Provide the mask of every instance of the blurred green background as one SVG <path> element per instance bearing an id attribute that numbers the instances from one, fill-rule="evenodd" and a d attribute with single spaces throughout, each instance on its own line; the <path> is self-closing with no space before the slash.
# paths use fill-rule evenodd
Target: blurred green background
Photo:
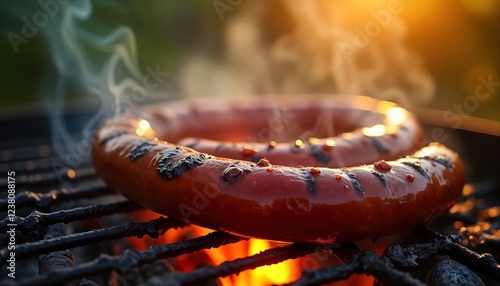
<path id="1" fill-rule="evenodd" d="M 197 57 L 207 58 L 215 67 L 226 65 L 234 47 L 228 46 L 227 29 L 239 18 L 252 17 L 260 31 L 259 43 L 263 50 L 270 49 L 279 37 L 294 30 L 300 17 L 294 16 L 290 8 L 295 4 L 285 1 L 229 1 L 225 0 L 205 1 L 129 1 L 94 1 L 92 7 L 92 16 L 81 23 L 81 28 L 97 35 L 107 35 L 120 26 L 127 26 L 134 32 L 137 44 L 138 66 L 142 73 L 147 74 L 146 67 L 158 67 L 169 74 L 157 91 L 165 93 L 165 97 L 182 96 L 186 91 L 186 87 L 204 84 L 199 75 L 191 76 L 183 70 L 189 61 Z M 495 0 L 441 0 L 443 1 L 423 0 L 419 1 L 396 1 L 405 8 L 398 14 L 405 24 L 404 45 L 422 59 L 423 66 L 435 81 L 434 98 L 425 105 L 447 111 L 475 94 L 479 77 L 492 78 L 495 84 L 488 98 L 480 101 L 470 114 L 479 117 L 500 121 L 500 2 Z M 22 35 L 23 17 L 33 22 L 36 13 L 44 10 L 38 1 L 1 0 L 0 5 L 1 54 L 0 75 L 0 114 L 19 112 L 32 107 L 40 107 L 53 86 L 54 77 L 48 75 L 54 72 L 53 61 L 46 38 L 44 29 L 54 29 L 50 22 L 26 43 L 18 44 L 19 52 L 15 53 L 9 33 Z M 351 22 L 347 24 L 361 29 L 374 17 L 370 13 L 395 1 L 362 1 L 358 0 L 338 6 L 317 0 L 319 7 L 324 6 L 322 13 L 334 12 Z M 86 102 L 90 98 L 83 92 L 72 92 L 70 88 L 64 98 L 65 104 Z M 40 3 L 56 2 L 62 10 L 69 5 L 80 6 L 79 0 L 64 4 L 49 0 Z M 247 68 L 244 63 L 237 68 L 253 76 L 257 72 L 253 68 Z M 252 37 L 251 30 L 240 30 L 241 38 Z M 329 92 L 323 85 L 320 89 L 311 88 L 310 92 Z M 240 91 L 268 92 L 264 89 L 257 88 Z M 289 92 L 276 86 L 270 92 Z M 211 74 L 211 69 L 199 69 L 201 74 Z M 55 22 L 58 15 L 47 19 Z M 287 76 L 285 68 L 281 78 Z M 97 55 L 94 62 L 100 63 Z M 374 2 L 379 6 L 369 6 Z M 254 53 L 246 56 L 252 58 Z"/>

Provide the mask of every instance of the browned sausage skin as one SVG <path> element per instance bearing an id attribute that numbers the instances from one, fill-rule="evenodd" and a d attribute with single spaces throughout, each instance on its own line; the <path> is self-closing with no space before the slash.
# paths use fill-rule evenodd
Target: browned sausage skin
<path id="1" fill-rule="evenodd" d="M 345 242 L 378 237 L 411 229 L 421 225 L 450 208 L 459 198 L 464 182 L 464 168 L 459 156 L 442 145 L 433 144 L 418 151 L 411 156 L 388 162 L 382 161 L 406 154 L 421 142 L 422 133 L 411 114 L 395 109 L 404 116 L 404 120 L 387 118 L 369 110 L 375 110 L 381 102 L 357 97 L 349 99 L 323 98 L 328 103 L 303 99 L 283 99 L 277 103 L 287 106 L 288 111 L 307 120 L 324 108 L 336 108 L 334 113 L 359 114 L 363 117 L 372 116 L 380 119 L 363 131 L 363 125 L 358 124 L 349 136 L 340 136 L 333 138 L 336 143 L 331 149 L 323 148 L 325 140 L 304 143 L 307 147 L 287 152 L 282 150 L 279 158 L 301 154 L 311 166 L 334 166 L 340 162 L 323 164 L 307 148 L 320 148 L 325 155 L 338 154 L 326 152 L 336 148 L 341 150 L 342 161 L 350 161 L 345 154 L 370 153 L 362 164 L 373 164 L 338 169 L 321 167 L 293 167 L 274 165 L 262 158 L 255 162 L 217 157 L 163 141 L 175 142 L 188 136 L 207 137 L 216 140 L 228 140 L 216 132 L 225 119 L 236 127 L 248 116 L 267 118 L 270 102 L 265 100 L 242 107 L 231 101 L 213 108 L 194 103 L 173 103 L 140 109 L 106 122 L 96 135 L 93 151 L 93 160 L 97 171 L 108 184 L 127 197 L 157 212 L 189 221 L 207 227 L 241 235 L 281 241 L 326 241 Z M 267 121 L 261 118 L 235 131 L 231 140 L 240 140 L 250 132 L 266 126 Z M 390 151 L 379 152 L 371 139 L 375 138 Z M 338 131 L 356 125 L 347 120 L 344 125 L 337 123 Z M 277 149 L 255 152 L 270 158 Z M 384 132 L 368 129 L 376 124 L 384 124 Z M 241 151 L 238 146 L 227 143 L 231 152 Z M 200 139 L 199 145 L 211 147 Z M 239 108 L 238 115 L 234 115 L 234 108 Z"/>
<path id="2" fill-rule="evenodd" d="M 377 160 L 392 160 L 410 154 L 423 146 L 423 132 L 412 114 L 392 103 L 359 96 L 334 97 L 330 96 L 303 97 L 247 98 L 209 100 L 197 100 L 172 102 L 151 106 L 133 111 L 130 120 L 136 125 L 132 131 L 152 139 L 156 137 L 169 142 L 191 147 L 198 151 L 216 156 L 257 162 L 260 158 L 267 158 L 272 164 L 336 167 L 353 166 L 373 162 Z M 149 123 L 155 132 L 144 132 L 137 123 Z M 322 118 L 325 128 L 318 128 L 318 120 Z M 124 124 L 115 121 L 115 125 Z M 122 116 L 118 121 L 124 121 Z"/>

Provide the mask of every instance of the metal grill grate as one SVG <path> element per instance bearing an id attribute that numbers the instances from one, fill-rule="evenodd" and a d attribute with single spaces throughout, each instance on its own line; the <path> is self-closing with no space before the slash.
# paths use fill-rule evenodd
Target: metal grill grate
<path id="1" fill-rule="evenodd" d="M 365 274 L 374 276 L 377 283 L 385 285 L 422 285 L 428 270 L 440 257 L 448 256 L 454 260 L 477 272 L 486 283 L 494 285 L 500 281 L 500 267 L 495 260 L 500 242 L 500 204 L 494 192 L 500 190 L 497 184 L 490 182 L 468 185 L 458 209 L 435 222 L 438 230 L 452 234 L 444 235 L 424 227 L 404 235 L 404 243 L 386 245 L 382 256 L 353 244 L 312 244 L 297 243 L 273 248 L 254 255 L 224 262 L 216 266 L 205 265 L 189 272 L 180 272 L 162 267 L 160 260 L 238 242 L 247 239 L 216 231 L 207 235 L 163 245 L 151 246 L 143 251 L 128 249 L 117 255 L 109 251 L 109 245 L 123 238 L 148 236 L 156 239 L 168 230 L 183 228 L 187 224 L 176 219 L 161 217 L 148 221 L 129 222 L 126 214 L 143 208 L 115 194 L 98 178 L 88 161 L 83 161 L 71 174 L 66 171 L 58 173 L 46 162 L 57 159 L 48 137 L 50 131 L 46 129 L 47 138 L 10 140 L 1 140 L 2 160 L 0 168 L 4 174 L 8 171 L 16 171 L 16 216 L 14 222 L 7 218 L 8 203 L 6 189 L 2 188 L 0 203 L 0 211 L 4 219 L 0 221 L 0 261 L 2 267 L 0 283 L 14 282 L 18 285 L 58 285 L 71 282 L 76 285 L 108 284 L 112 280 L 118 285 L 132 285 L 130 281 L 121 283 L 116 277 L 139 270 L 149 273 L 139 284 L 154 284 L 150 276 L 152 272 L 165 285 L 195 285 L 246 270 L 318 253 L 339 257 L 343 263 L 318 269 L 305 269 L 300 279 L 287 285 L 319 285 L 345 279 L 354 274 Z M 6 233 L 12 223 L 16 223 L 16 281 L 7 277 L 7 260 L 10 254 L 8 247 L 9 237 Z M 30 127 L 27 119 L 9 121 L 23 131 Z M 463 226 L 458 232 L 452 227 L 454 223 Z M 1 180 L 2 186 L 7 186 L 4 175 Z M 479 200 L 489 202 L 480 204 Z M 160 268 L 150 269 L 155 265 Z"/>

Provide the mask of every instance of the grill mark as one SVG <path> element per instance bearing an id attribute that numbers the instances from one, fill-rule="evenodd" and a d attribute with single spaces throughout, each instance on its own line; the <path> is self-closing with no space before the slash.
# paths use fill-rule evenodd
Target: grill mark
<path id="1" fill-rule="evenodd" d="M 317 192 L 317 187 L 313 177 L 309 171 L 310 170 L 301 169 L 300 171 L 303 176 L 304 180 L 306 183 L 307 191 L 313 196 L 315 196 Z"/>
<path id="2" fill-rule="evenodd" d="M 318 145 L 311 145 L 310 150 L 310 154 L 314 156 L 317 161 L 325 165 L 326 165 L 331 161 L 331 157 L 326 154 L 321 150 L 322 148 Z"/>
<path id="3" fill-rule="evenodd" d="M 123 135 L 128 134 L 128 131 L 123 130 L 119 130 L 110 133 L 103 137 L 101 139 L 99 143 L 101 145 L 112 139 L 119 137 Z"/>
<path id="4" fill-rule="evenodd" d="M 218 151 L 224 147 L 225 147 L 225 144 L 223 143 L 221 143 L 215 147 L 215 151 Z"/>
<path id="5" fill-rule="evenodd" d="M 194 141 L 189 144 L 185 145 L 187 147 L 192 149 L 196 149 L 195 148 L 200 142 L 200 140 L 196 140 Z"/>
<path id="6" fill-rule="evenodd" d="M 376 171 L 372 171 L 371 173 L 376 177 L 378 177 L 376 178 L 380 180 L 379 181 L 383 184 L 386 189 L 388 189 L 388 181 L 387 176 L 386 176 L 381 173 Z"/>
<path id="7" fill-rule="evenodd" d="M 342 172 L 347 175 L 347 176 L 353 187 L 359 194 L 364 195 L 364 192 L 362 188 L 361 184 L 357 178 L 354 174 L 344 169 L 342 169 Z"/>
<path id="8" fill-rule="evenodd" d="M 292 153 L 296 153 L 301 151 L 305 148 L 300 146 L 299 146 L 294 143 L 293 142 L 289 149 Z"/>
<path id="9" fill-rule="evenodd" d="M 162 174 L 163 170 L 164 170 L 166 165 L 171 162 L 171 160 L 177 156 L 178 155 L 182 153 L 182 151 L 180 147 L 175 147 L 177 148 L 169 149 L 168 149 L 162 152 L 160 160 L 158 165 L 157 170 L 164 179 L 164 177 Z"/>
<path id="10" fill-rule="evenodd" d="M 136 145 L 130 150 L 129 154 L 129 158 L 133 161 L 143 156 L 149 152 L 153 147 L 157 145 L 158 144 L 149 141 L 145 141 Z"/>
<path id="11" fill-rule="evenodd" d="M 417 159 L 422 159 L 437 163 L 448 168 L 453 169 L 454 169 L 454 165 L 451 160 L 447 157 L 442 155 L 438 155 L 436 156 L 432 156 L 414 157 Z"/>
<path id="12" fill-rule="evenodd" d="M 375 148 L 378 153 L 383 154 L 388 153 L 390 151 L 381 141 L 376 138 L 371 137 L 371 142 L 372 144 Z"/>
<path id="13" fill-rule="evenodd" d="M 162 152 L 162 157 L 161 155 L 160 163 L 163 162 L 167 162 L 171 160 L 176 156 L 182 153 L 182 149 L 179 147 L 174 147 L 176 148 L 171 148 L 166 150 Z"/>
<path id="14" fill-rule="evenodd" d="M 427 170 L 424 169 L 419 162 L 404 161 L 400 163 L 408 166 L 412 168 L 418 172 L 428 180 L 430 180 L 431 179 L 429 174 L 428 174 Z"/>
<path id="15" fill-rule="evenodd" d="M 262 158 L 262 157 L 255 155 L 252 156 L 246 160 L 256 163 L 259 162 Z"/>
<path id="16" fill-rule="evenodd" d="M 168 159 L 164 160 L 162 159 L 159 164 L 157 170 L 160 174 L 162 178 L 167 179 L 173 179 L 182 175 L 186 171 L 203 164 L 207 159 L 210 159 L 214 157 L 201 153 L 197 154 L 191 154 L 184 157 L 176 161 L 172 161 Z"/>

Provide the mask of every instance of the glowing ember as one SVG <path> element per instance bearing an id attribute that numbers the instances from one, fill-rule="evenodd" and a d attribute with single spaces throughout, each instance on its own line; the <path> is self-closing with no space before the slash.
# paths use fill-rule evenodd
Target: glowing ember
<path id="1" fill-rule="evenodd" d="M 68 170 L 66 174 L 67 174 L 68 178 L 72 178 L 71 179 L 75 178 L 76 174 L 77 173 L 73 170 L 71 169 L 69 170 Z"/>
<path id="2" fill-rule="evenodd" d="M 186 254 L 173 258 L 169 261 L 177 271 L 184 272 L 188 272 L 205 265 L 217 266 L 224 262 L 257 254 L 268 249 L 289 244 L 290 243 L 279 243 L 256 239 L 249 239 L 249 240 L 227 245 L 212 249 L 207 249 L 194 253 Z M 221 284 L 225 286 L 236 285 L 268 285 L 288 283 L 296 280 L 300 277 L 301 271 L 301 259 L 289 260 L 273 265 L 259 267 L 255 269 L 251 269 L 230 276 L 219 278 Z M 130 239 L 135 249 L 139 250 L 143 250 L 152 245 L 159 245 L 171 243 L 202 236 L 212 232 L 212 230 L 192 225 L 179 229 L 175 229 L 169 230 L 163 235 L 156 239 L 148 237 L 138 238 L 134 237 Z M 134 218 L 146 221 L 157 218 L 159 214 L 149 211 L 142 211 L 135 214 Z"/>

